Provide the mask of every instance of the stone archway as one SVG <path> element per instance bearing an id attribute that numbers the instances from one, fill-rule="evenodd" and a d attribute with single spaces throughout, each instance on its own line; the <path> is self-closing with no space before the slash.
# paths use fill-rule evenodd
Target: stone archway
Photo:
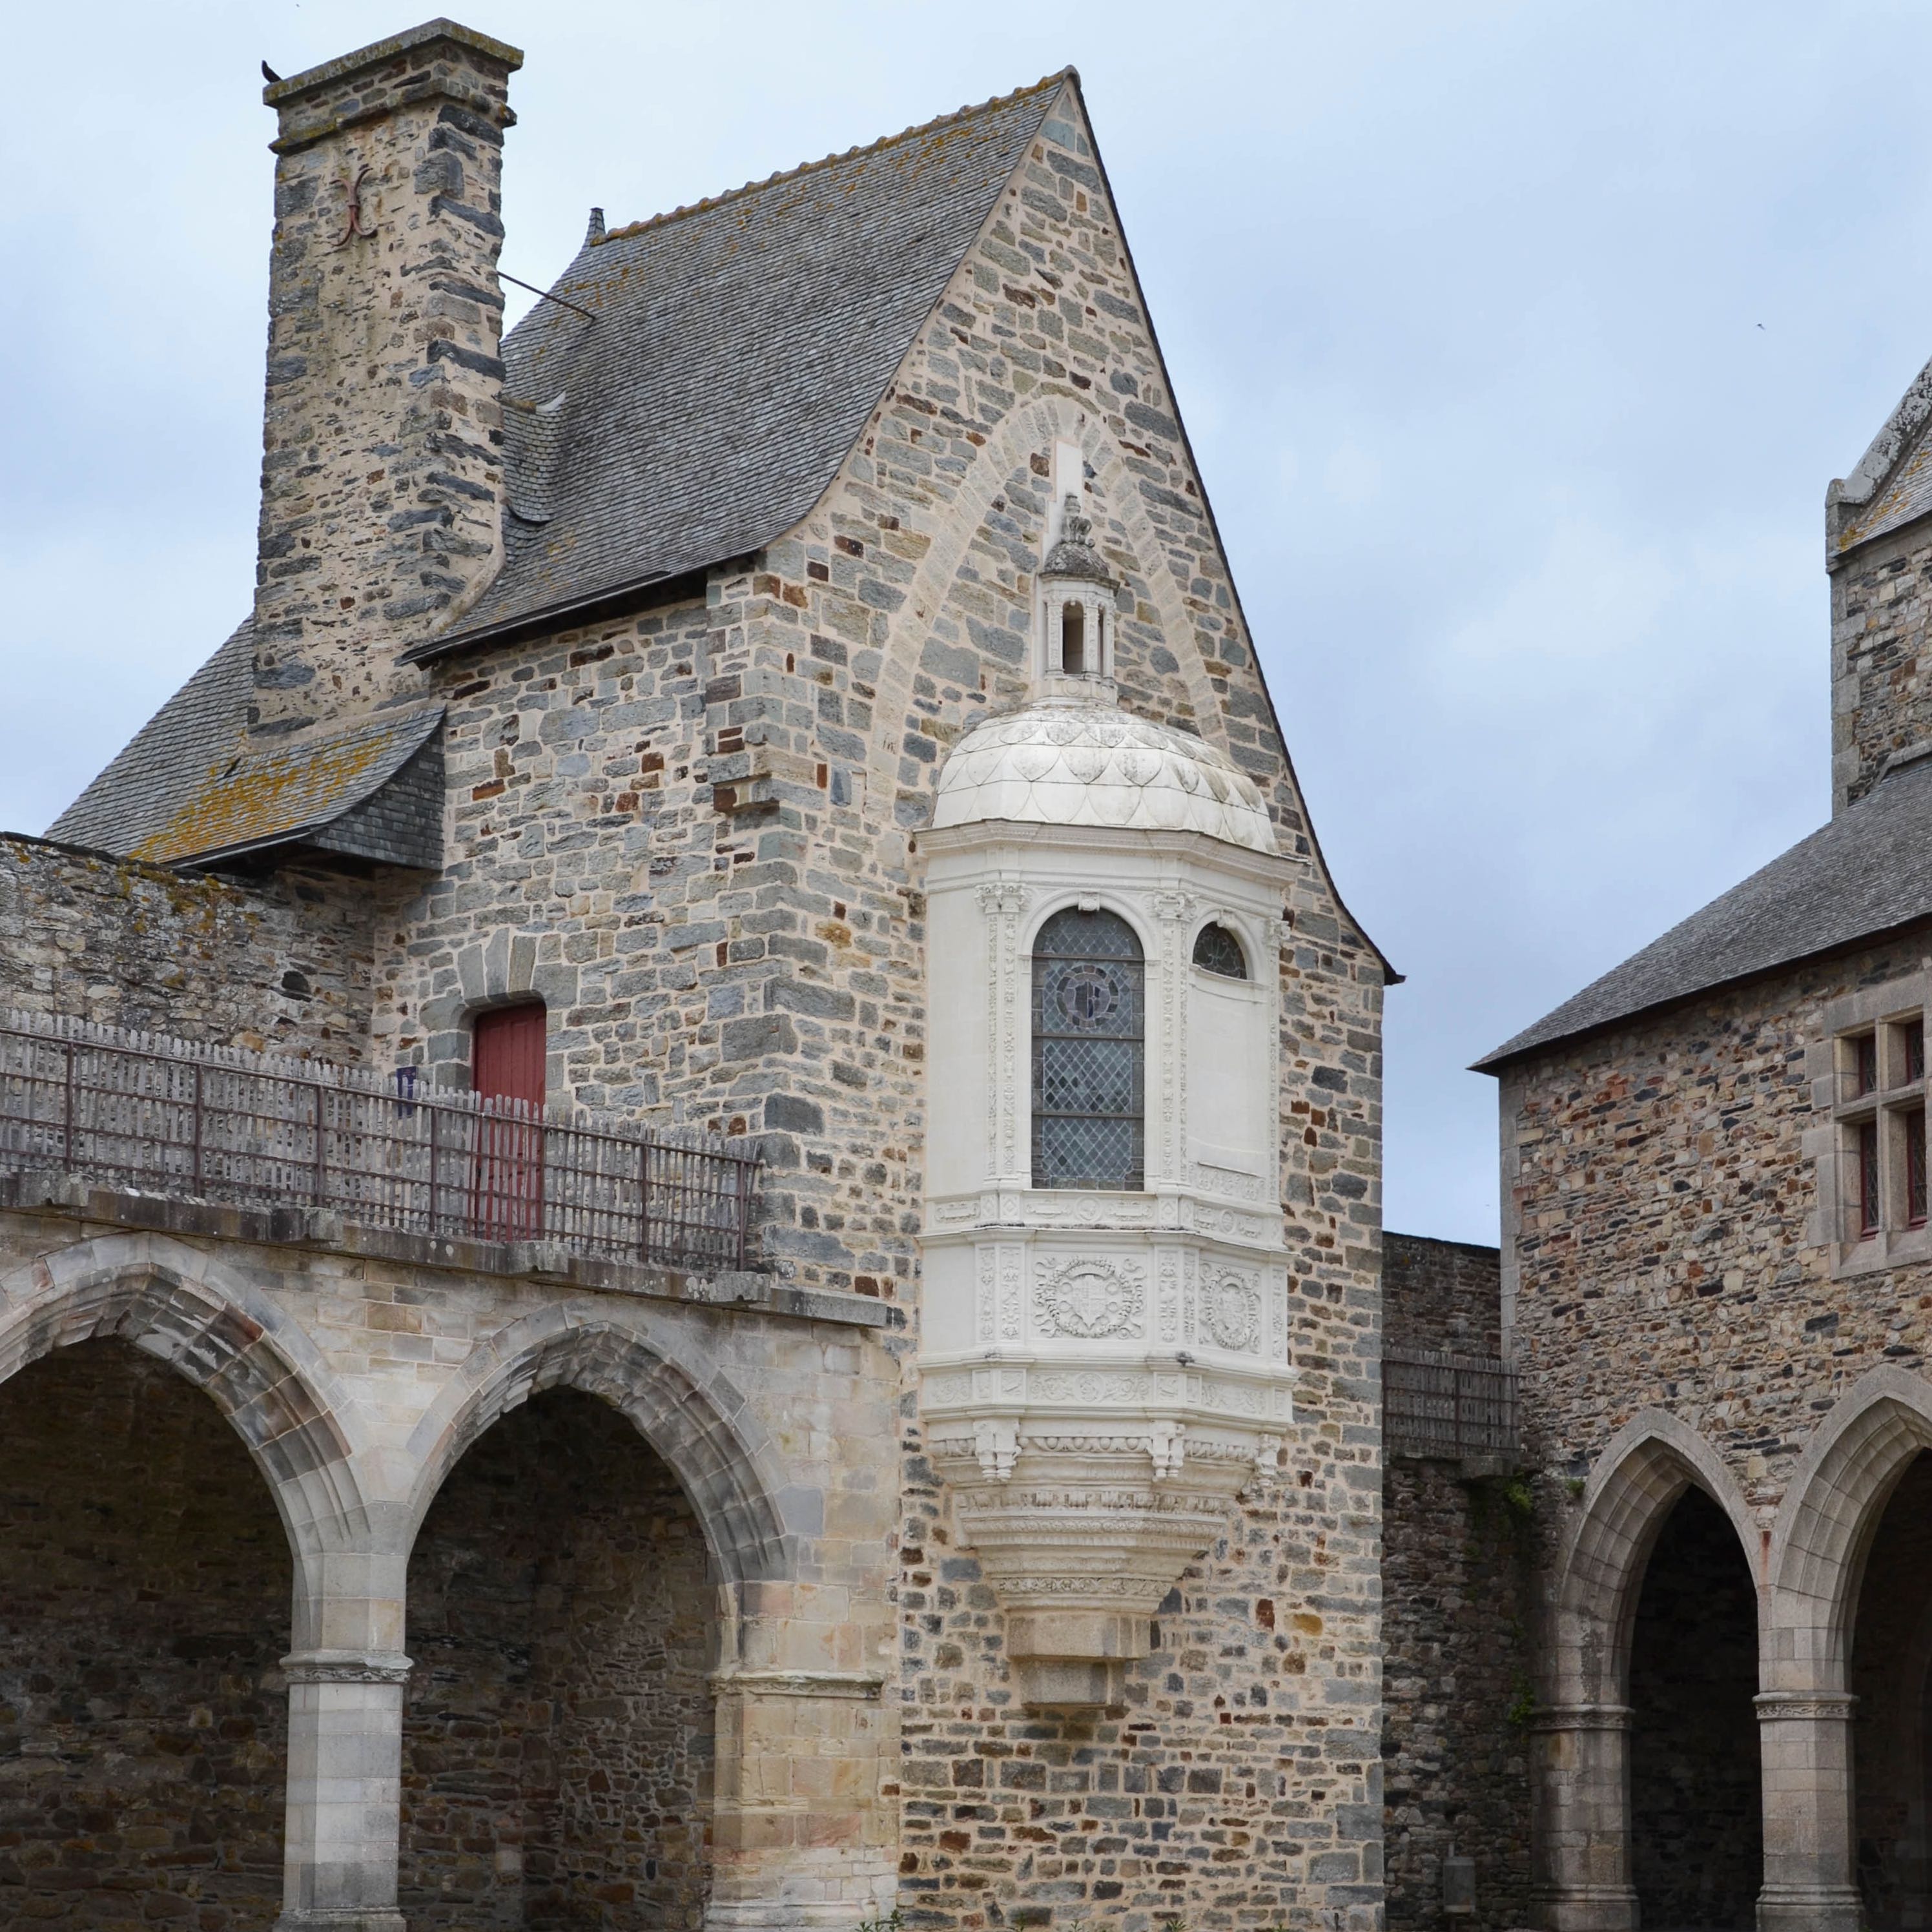
<path id="1" fill-rule="evenodd" d="M 1554 1932 L 1633 1932 L 1640 1918 L 1632 1862 L 1630 1688 L 1633 1643 L 1651 1557 L 1687 1492 L 1700 1491 L 1720 1522 L 1727 1522 L 1743 1551 L 1753 1548 L 1749 1517 L 1721 1461 L 1692 1429 L 1663 1411 L 1640 1414 L 1604 1450 L 1560 1558 L 1546 1672 L 1544 1705 L 1534 1718 L 1533 1854 L 1538 1900 Z"/>
<path id="2" fill-rule="evenodd" d="M 417 1475 L 409 1508 L 411 1525 L 418 1526 L 449 1472 L 472 1444 L 500 1418 L 543 1390 L 568 1387 L 598 1397 L 618 1409 L 675 1472 L 698 1511 L 718 1582 L 731 1584 L 788 1576 L 795 1561 L 796 1533 L 788 1530 L 775 1499 L 784 1484 L 778 1459 L 742 1395 L 716 1370 L 694 1370 L 675 1360 L 668 1344 L 613 1320 L 601 1306 L 566 1303 L 518 1323 L 477 1350 L 417 1426 L 409 1447 Z"/>
<path id="3" fill-rule="evenodd" d="M 406 1646 L 412 1666 L 403 1738 L 398 1900 L 412 1932 L 468 1932 L 476 1926 L 599 1927 L 608 1932 L 696 1932 L 706 1903 L 716 1726 L 709 1676 L 716 1663 L 716 1598 L 698 1516 L 674 1474 L 618 1409 L 580 1389 L 562 1384 L 536 1390 L 477 1436 L 449 1472 L 426 1514 L 409 1562 Z"/>
<path id="4" fill-rule="evenodd" d="M 1759 1922 L 1767 1931 L 1850 1932 L 1868 1917 L 1858 1887 L 1858 1828 L 1853 1811 L 1855 1747 L 1881 1775 L 1897 1774 L 1892 1796 L 1909 1814 L 1915 1798 L 1923 1811 L 1922 1722 L 1898 1736 L 1894 1710 L 1876 1709 L 1860 1723 L 1855 1670 L 1859 1642 L 1865 1646 L 1868 1696 L 1923 1702 L 1922 1607 L 1900 1599 L 1899 1534 L 1888 1509 L 1932 1446 L 1932 1384 L 1890 1367 L 1862 1377 L 1821 1424 L 1793 1474 L 1774 1532 L 1770 1614 L 1761 1708 L 1765 1743 L 1766 1867 Z M 1880 1818 L 1888 1792 L 1868 1793 L 1874 1868 L 1891 1862 L 1891 1875 L 1869 1872 L 1882 1912 L 1897 1904 L 1904 1868 L 1916 1856 Z M 1907 1562 L 1904 1574 L 1916 1592 L 1917 1565 Z M 1862 1608 L 1868 1578 L 1876 1593 Z"/>
<path id="5" fill-rule="evenodd" d="M 563 1391 L 596 1398 L 621 1417 L 632 1438 L 630 1454 L 674 1477 L 675 1497 L 659 1492 L 664 1518 L 681 1500 L 704 1546 L 712 1709 L 709 1886 L 703 1923 L 710 1929 L 849 1926 L 889 1910 L 894 1884 L 893 1823 L 883 1790 L 892 1732 L 879 1696 L 884 1669 L 859 1647 L 866 1624 L 884 1620 L 883 1585 L 863 1553 L 821 1561 L 818 1545 L 827 1501 L 817 1477 L 788 1459 L 694 1330 L 602 1300 L 564 1303 L 514 1324 L 480 1347 L 416 1428 L 409 1449 L 417 1474 L 410 1519 L 425 1536 L 436 1532 L 435 1509 L 496 1429 L 527 1408 L 532 1417 Z M 609 1460 L 621 1445 L 604 1437 L 599 1453 Z M 670 1903 L 688 1911 L 688 1890 Z"/>
<path id="6" fill-rule="evenodd" d="M 303 1682 L 305 1648 L 323 1636 L 330 1573 L 369 1535 L 348 1409 L 310 1340 L 277 1306 L 206 1252 L 160 1237 L 114 1235 L 59 1250 L 0 1280 L 0 1435 L 8 1435 L 6 1510 L 20 1520 L 0 1537 L 0 1555 L 31 1565 L 4 1588 L 11 1655 L 44 1660 L 28 1678 L 48 1688 L 50 1777 L 82 1790 L 104 1763 L 98 1802 L 64 1806 L 114 1820 L 122 1834 L 96 1848 L 82 1895 L 107 1885 L 146 1894 L 148 1916 L 198 1911 L 211 1922 L 253 1924 L 272 1905 L 328 1897 L 337 1858 L 317 1810 L 328 1697 Z"/>

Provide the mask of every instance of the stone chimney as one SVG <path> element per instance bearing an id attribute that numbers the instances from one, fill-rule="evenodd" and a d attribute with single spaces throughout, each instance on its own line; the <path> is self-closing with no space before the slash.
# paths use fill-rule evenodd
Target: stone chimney
<path id="1" fill-rule="evenodd" d="M 254 731 L 275 736 L 351 717 L 414 690 L 416 675 L 396 665 L 398 652 L 452 621 L 482 594 L 502 562 L 500 168 L 508 76 L 522 62 L 518 50 L 440 18 L 266 88 L 263 99 L 279 113 L 255 625 Z"/>

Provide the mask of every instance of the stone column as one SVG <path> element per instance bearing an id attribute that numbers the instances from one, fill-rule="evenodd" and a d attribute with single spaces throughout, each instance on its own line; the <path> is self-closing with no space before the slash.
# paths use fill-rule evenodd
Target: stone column
<path id="1" fill-rule="evenodd" d="M 704 1932 L 845 1932 L 891 1912 L 896 1888 L 896 1821 L 880 1790 L 891 1754 L 893 1715 L 880 1695 L 884 1674 L 872 1655 L 879 1637 L 839 1606 L 847 1592 L 796 1585 L 761 1583 L 740 1586 L 747 1602 L 742 1620 L 728 1610 L 722 1628 L 723 1663 L 712 1681 L 717 1696 L 712 1887 Z"/>
<path id="2" fill-rule="evenodd" d="M 1541 1921 L 1554 1932 L 1634 1932 L 1639 1923 L 1636 1896 L 1630 1880 L 1628 1736 L 1633 1712 L 1622 1704 L 1576 1704 L 1544 1708 L 1534 1714 L 1533 1862 Z"/>
<path id="3" fill-rule="evenodd" d="M 1760 1932 L 1856 1932 L 1862 1921 L 1858 1892 L 1852 1882 L 1852 1719 L 1856 1698 L 1841 1690 L 1778 1690 L 1760 1694 L 1755 1700 L 1761 1726 L 1765 1877 L 1756 1910 Z"/>
<path id="4" fill-rule="evenodd" d="M 402 1715 L 410 1660 L 395 1652 L 312 1650 L 297 1652 L 282 1660 L 290 1688 L 284 1905 L 275 1932 L 405 1932 L 405 1922 L 397 1908 Z"/>

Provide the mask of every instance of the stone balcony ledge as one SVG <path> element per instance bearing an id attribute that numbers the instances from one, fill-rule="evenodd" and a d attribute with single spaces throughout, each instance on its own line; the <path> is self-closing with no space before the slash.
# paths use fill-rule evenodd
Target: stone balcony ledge
<path id="1" fill-rule="evenodd" d="M 359 1223 L 338 1211 L 292 1205 L 261 1208 L 116 1188 L 74 1172 L 44 1169 L 0 1174 L 0 1210 L 171 1234 L 184 1238 L 330 1253 L 451 1274 L 519 1279 L 566 1288 L 727 1308 L 782 1318 L 874 1329 L 898 1326 L 904 1317 L 890 1305 L 868 1297 L 796 1286 L 761 1269 L 701 1271 L 628 1262 L 572 1250 L 561 1244 L 524 1240 L 494 1241 L 418 1233 Z"/>

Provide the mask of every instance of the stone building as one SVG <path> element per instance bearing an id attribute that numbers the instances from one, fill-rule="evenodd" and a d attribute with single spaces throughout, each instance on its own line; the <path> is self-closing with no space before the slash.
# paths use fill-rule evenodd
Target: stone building
<path id="1" fill-rule="evenodd" d="M 0 845 L 0 1923 L 357 1932 L 489 1927 L 924 1928 L 1380 1926 L 1379 1010 L 1390 970 L 1336 895 L 1300 797 L 1072 74 L 664 216 L 590 231 L 556 286 L 503 338 L 499 187 L 516 50 L 440 20 L 268 88 L 277 124 L 259 569 L 248 617 L 41 839 Z"/>
<path id="2" fill-rule="evenodd" d="M 1931 367 L 1826 503 L 1832 619 L 1833 816 L 1826 826 L 1486 1058 L 1500 1087 L 1504 1222 L 1499 1298 L 1505 1343 L 1520 1372 L 1525 1460 L 1536 1472 L 1533 1569 L 1522 1613 L 1532 1627 L 1535 1922 L 1566 1932 L 1676 1925 L 1831 1932 L 1923 1926 L 1932 1913 L 1932 1840 L 1928 1840 L 1932 1697 L 1932 1384 L 1926 1372 L 1932 1277 L 1927 1174 L 1925 1025 L 1932 955 Z"/>

